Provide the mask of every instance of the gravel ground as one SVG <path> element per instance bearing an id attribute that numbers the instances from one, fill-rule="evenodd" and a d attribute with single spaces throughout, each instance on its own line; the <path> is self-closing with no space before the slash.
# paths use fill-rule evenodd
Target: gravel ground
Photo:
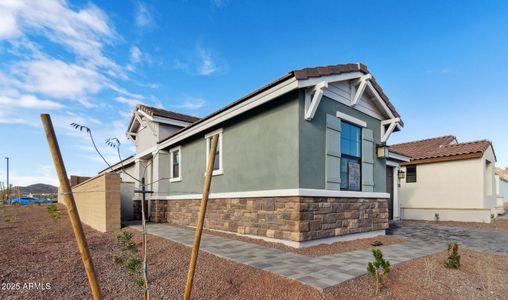
<path id="1" fill-rule="evenodd" d="M 426 299 L 507 299 L 508 289 L 506 282 L 508 275 L 508 257 L 475 252 L 465 249 L 458 249 L 461 256 L 461 267 L 457 269 L 444 268 L 443 263 L 446 259 L 448 253 L 444 252 L 397 265 L 393 268 L 386 286 L 376 298 L 372 296 L 374 290 L 370 281 L 370 277 L 366 275 L 345 283 L 333 288 L 325 290 L 325 299 L 334 299 Z"/>
<path id="2" fill-rule="evenodd" d="M 206 233 L 247 242 L 270 248 L 274 248 L 307 256 L 319 256 L 352 251 L 372 248 L 372 243 L 379 240 L 384 246 L 407 241 L 404 237 L 390 235 L 380 236 L 373 238 L 359 239 L 351 241 L 343 241 L 330 244 L 325 244 L 303 248 L 294 248 L 278 243 L 274 243 L 258 239 L 250 238 L 222 232 L 210 230 L 204 230 Z"/>
<path id="3" fill-rule="evenodd" d="M 31 282 L 50 283 L 51 289 L 42 291 L 22 289 L 14 291 L 0 290 L 0 299 L 91 299 L 84 271 L 65 210 L 61 207 L 62 219 L 56 222 L 50 219 L 45 206 L 9 208 L 9 213 L 17 215 L 16 221 L 9 223 L 0 222 L 0 282 L 3 288 L 7 283 L 27 283 Z M 508 287 L 505 282 L 508 275 L 508 257 L 483 254 L 461 249 L 463 267 L 459 270 L 448 270 L 442 264 L 447 255 L 443 253 L 394 266 L 386 288 L 379 295 L 379 299 L 457 299 L 461 298 L 498 299 L 506 298 Z M 199 258 L 192 299 L 363 299 L 372 298 L 372 288 L 368 276 L 364 276 L 327 290 L 323 293 L 297 282 L 261 270 L 231 262 L 209 254 L 201 252 Z M 182 299 L 189 256 L 191 248 L 149 235 L 149 275 L 152 299 Z M 142 291 L 134 282 L 134 278 L 115 263 L 113 257 L 120 252 L 115 243 L 115 233 L 99 233 L 85 226 L 86 234 L 105 299 L 141 299 Z M 132 231 L 137 241 L 140 237 L 137 232 Z"/>
<path id="4" fill-rule="evenodd" d="M 435 224 L 456 227 L 460 227 L 473 228 L 489 230 L 500 231 L 508 231 L 508 219 L 498 219 L 490 223 L 468 222 L 446 221 L 440 221 L 437 223 L 434 221 L 411 220 L 406 220 L 409 221 L 419 223 Z"/>

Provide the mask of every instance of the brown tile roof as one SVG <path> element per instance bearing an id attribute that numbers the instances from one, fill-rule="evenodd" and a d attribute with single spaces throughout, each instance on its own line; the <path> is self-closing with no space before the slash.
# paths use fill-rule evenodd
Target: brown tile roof
<path id="1" fill-rule="evenodd" d="M 496 167 L 495 174 L 498 175 L 501 180 L 508 182 L 508 167 L 507 169 L 503 169 L 499 168 Z"/>
<path id="2" fill-rule="evenodd" d="M 182 132 L 187 130 L 231 108 L 283 82 L 293 77 L 298 80 L 303 80 L 318 77 L 358 71 L 366 74 L 370 73 L 365 65 L 358 63 L 356 64 L 342 64 L 331 66 L 327 66 L 308 68 L 290 71 L 285 75 L 269 83 L 262 87 L 214 112 L 175 133 L 159 143 L 163 142 Z M 400 116 L 381 88 L 372 76 L 371 82 L 390 110 L 391 110 L 395 117 L 400 117 Z M 402 119 L 401 124 L 403 125 Z"/>
<path id="3" fill-rule="evenodd" d="M 390 146 L 390 151 L 402 154 L 411 157 L 410 162 L 404 164 L 415 164 L 437 162 L 473 158 L 481 157 L 486 150 L 491 146 L 491 142 L 487 140 L 482 140 L 463 143 L 456 143 L 456 137 L 451 135 L 439 137 L 399 144 L 397 144 Z"/>
<path id="4" fill-rule="evenodd" d="M 192 116 L 174 112 L 162 109 L 139 104 L 137 108 L 151 116 L 157 116 L 174 119 L 175 120 L 193 123 L 199 120 L 201 118 L 199 118 Z"/>

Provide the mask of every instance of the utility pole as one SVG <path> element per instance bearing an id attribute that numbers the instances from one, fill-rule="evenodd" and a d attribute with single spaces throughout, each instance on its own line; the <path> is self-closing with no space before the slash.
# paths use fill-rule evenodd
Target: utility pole
<path id="1" fill-rule="evenodd" d="M 10 194 L 9 176 L 9 157 L 5 157 L 6 161 L 7 174 L 7 178 L 6 185 L 7 183 L 7 188 L 9 191 Z"/>

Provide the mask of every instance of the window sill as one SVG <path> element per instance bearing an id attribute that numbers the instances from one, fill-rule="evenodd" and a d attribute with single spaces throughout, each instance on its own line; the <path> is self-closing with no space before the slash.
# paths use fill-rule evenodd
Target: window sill
<path id="1" fill-rule="evenodd" d="M 222 170 L 216 170 L 212 172 L 212 176 L 217 176 L 224 175 L 224 171 Z M 205 171 L 204 176 L 206 176 L 206 172 Z"/>
<path id="2" fill-rule="evenodd" d="M 169 181 L 171 183 L 175 182 L 179 182 L 183 180 L 182 179 L 181 177 L 177 178 L 170 178 Z"/>

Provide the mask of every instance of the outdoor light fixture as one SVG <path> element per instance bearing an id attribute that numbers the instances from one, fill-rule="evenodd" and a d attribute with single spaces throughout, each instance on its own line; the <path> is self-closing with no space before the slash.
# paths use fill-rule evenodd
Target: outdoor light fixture
<path id="1" fill-rule="evenodd" d="M 377 147 L 377 157 L 380 158 L 388 158 L 389 152 L 389 147 L 386 145 L 381 145 Z"/>
<path id="2" fill-rule="evenodd" d="M 399 170 L 398 173 L 398 178 L 400 179 L 404 179 L 405 177 L 405 172 L 403 170 Z"/>

